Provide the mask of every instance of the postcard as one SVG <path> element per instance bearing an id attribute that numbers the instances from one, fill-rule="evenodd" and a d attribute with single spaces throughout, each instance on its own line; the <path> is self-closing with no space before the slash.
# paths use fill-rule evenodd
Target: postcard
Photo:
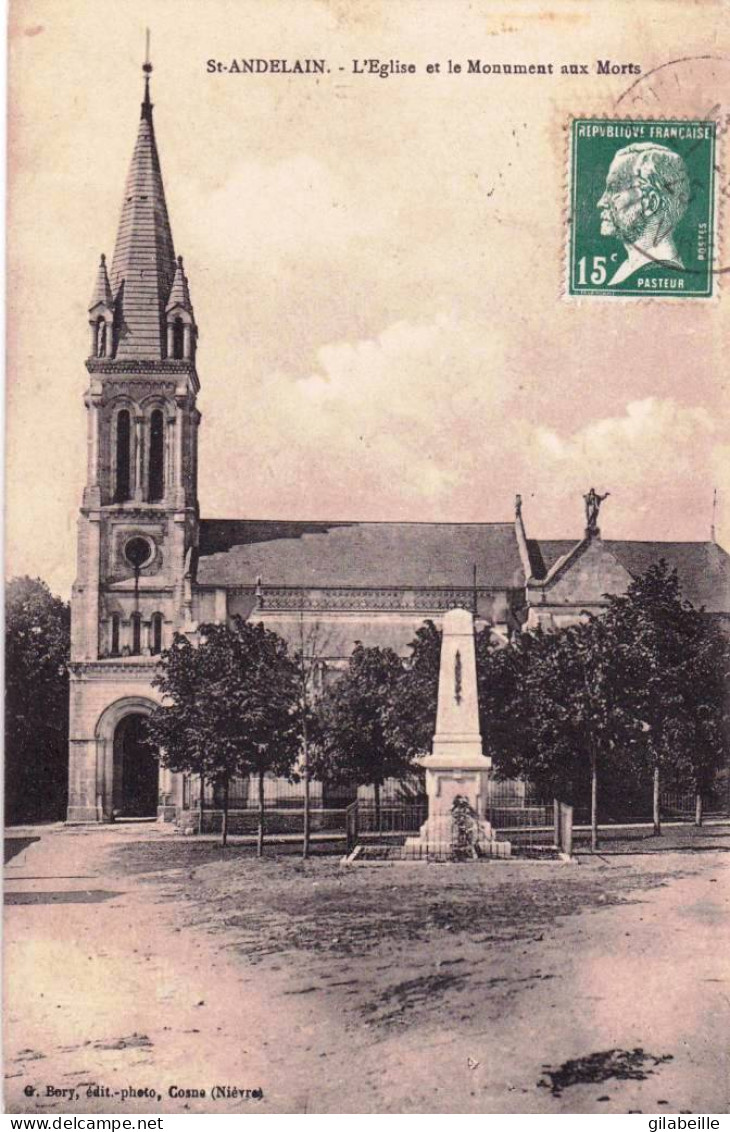
<path id="1" fill-rule="evenodd" d="M 301 1113 L 639 1113 L 697 1119 L 727 1112 L 727 853 L 730 819 L 727 683 L 730 616 L 728 390 L 730 45 L 722 0 L 202 0 L 194 5 L 166 0 L 11 0 L 9 19 L 5 864 L 3 953 L 5 1112 L 45 1116 Z"/>

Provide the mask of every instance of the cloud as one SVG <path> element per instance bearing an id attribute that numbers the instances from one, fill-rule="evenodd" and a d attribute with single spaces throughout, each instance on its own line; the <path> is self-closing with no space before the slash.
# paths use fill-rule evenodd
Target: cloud
<path id="1" fill-rule="evenodd" d="M 532 476 L 539 474 L 555 496 L 558 492 L 575 497 L 593 484 L 599 491 L 610 491 L 618 533 L 632 537 L 707 537 L 712 484 L 722 463 L 718 421 L 703 407 L 681 405 L 672 398 L 651 397 L 627 403 L 623 414 L 596 420 L 567 435 L 537 426 L 533 432 Z M 541 515 L 552 530 L 559 524 L 560 516 L 549 505 Z M 611 522 L 608 512 L 606 526 Z"/>
<path id="2" fill-rule="evenodd" d="M 499 458 L 500 430 L 494 426 L 512 392 L 504 376 L 504 350 L 501 338 L 451 312 L 423 322 L 399 321 L 374 338 L 326 345 L 318 351 L 316 368 L 300 377 L 273 373 L 254 391 L 239 391 L 240 405 L 231 404 L 224 420 L 209 423 L 221 444 L 220 428 L 230 427 L 240 415 L 257 422 L 250 439 L 259 454 L 257 499 L 268 497 L 269 505 L 280 510 L 283 497 L 293 509 L 343 515 L 354 506 L 356 515 L 387 518 L 419 510 L 424 502 L 438 513 L 451 504 L 477 460 Z M 223 503 L 225 485 L 217 480 L 215 507 L 231 511 L 235 500 Z M 463 503 L 470 507 L 474 484 Z M 233 446 L 224 436 L 221 443 L 230 451 Z"/>
<path id="3" fill-rule="evenodd" d="M 708 498 L 719 461 L 718 425 L 707 410 L 656 397 L 627 402 L 622 413 L 590 421 L 573 432 L 547 428 L 539 421 L 540 405 L 520 395 L 518 377 L 511 377 L 502 339 L 454 313 L 442 313 L 431 321 L 394 323 L 373 339 L 328 344 L 319 351 L 315 369 L 298 377 L 271 373 L 251 399 L 250 390 L 222 421 L 208 421 L 209 432 L 231 455 L 228 477 L 206 482 L 204 495 L 216 514 L 282 514 L 282 499 L 287 513 L 309 517 L 471 521 L 509 519 L 515 491 L 524 492 L 529 523 L 534 533 L 564 537 L 581 533 L 582 495 L 591 484 L 613 496 L 605 530 L 619 537 L 708 537 L 697 526 L 703 499 Z M 252 425 L 246 438 L 220 435 L 246 412 Z M 200 463 L 204 469 L 214 463 L 212 453 Z"/>
<path id="4" fill-rule="evenodd" d="M 672 476 L 696 473 L 698 460 L 703 451 L 709 454 L 708 446 L 715 434 L 715 423 L 706 408 L 681 406 L 675 400 L 650 397 L 628 403 L 623 415 L 593 421 L 566 437 L 561 437 L 556 431 L 535 428 L 535 440 L 541 460 L 551 462 L 554 473 L 567 476 L 574 481 L 587 477 L 619 480 L 625 484 L 641 483 L 652 477 L 664 478 L 671 471 Z"/>
<path id="5" fill-rule="evenodd" d="M 201 199 L 188 201 L 189 217 L 182 217 L 181 229 L 193 231 L 203 225 L 211 261 L 243 261 L 274 271 L 283 262 L 306 263 L 307 259 L 328 260 L 333 256 L 344 256 L 352 242 L 364 242 L 381 231 L 388 211 L 362 195 L 337 171 L 315 157 L 300 153 L 271 162 L 244 160 L 235 167 L 223 185 Z"/>

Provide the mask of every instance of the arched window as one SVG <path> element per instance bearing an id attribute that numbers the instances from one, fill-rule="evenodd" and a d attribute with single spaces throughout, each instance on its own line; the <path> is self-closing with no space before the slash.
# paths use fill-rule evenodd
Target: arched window
<path id="1" fill-rule="evenodd" d="M 105 353 L 105 322 L 104 318 L 100 316 L 97 320 L 96 329 L 96 357 L 103 357 Z"/>
<path id="2" fill-rule="evenodd" d="M 115 502 L 123 502 L 129 499 L 131 495 L 130 461 L 131 455 L 131 431 L 130 414 L 128 410 L 123 409 L 117 414 L 116 429 L 116 481 Z"/>
<path id="3" fill-rule="evenodd" d="M 173 357 L 176 359 L 183 359 L 184 355 L 184 326 L 183 321 L 179 316 L 174 320 L 173 327 Z"/>
<path id="4" fill-rule="evenodd" d="M 149 500 L 153 502 L 160 501 L 164 496 L 164 416 L 161 410 L 157 409 L 152 412 L 150 420 L 149 465 Z"/>
<path id="5" fill-rule="evenodd" d="M 151 624 L 151 652 L 154 656 L 160 654 L 162 650 L 162 641 L 163 617 L 161 613 L 156 613 L 152 615 Z"/>
<path id="6" fill-rule="evenodd" d="M 141 614 L 136 612 L 131 615 L 132 635 L 132 640 L 131 655 L 139 655 L 141 652 Z"/>
<path id="7" fill-rule="evenodd" d="M 111 619 L 111 656 L 118 656 L 120 651 L 120 615 L 117 613 L 113 613 Z"/>

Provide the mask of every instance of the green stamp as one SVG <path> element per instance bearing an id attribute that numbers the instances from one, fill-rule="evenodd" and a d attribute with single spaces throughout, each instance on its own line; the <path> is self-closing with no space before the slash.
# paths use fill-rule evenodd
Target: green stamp
<path id="1" fill-rule="evenodd" d="M 628 120 L 622 119 L 574 119 L 571 137 L 571 211 L 568 292 L 569 296 L 711 297 L 713 288 L 715 122 L 697 120 Z"/>

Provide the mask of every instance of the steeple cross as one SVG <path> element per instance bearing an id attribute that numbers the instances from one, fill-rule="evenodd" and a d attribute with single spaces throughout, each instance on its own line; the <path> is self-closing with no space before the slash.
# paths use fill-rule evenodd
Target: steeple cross
<path id="1" fill-rule="evenodd" d="M 148 27 L 145 31 L 145 39 L 146 43 L 145 50 L 145 61 L 142 68 L 145 78 L 145 84 L 144 99 L 142 105 L 142 118 L 150 122 L 152 121 L 151 113 L 152 109 L 149 86 L 150 78 L 153 68 L 150 59 L 150 30 Z"/>

